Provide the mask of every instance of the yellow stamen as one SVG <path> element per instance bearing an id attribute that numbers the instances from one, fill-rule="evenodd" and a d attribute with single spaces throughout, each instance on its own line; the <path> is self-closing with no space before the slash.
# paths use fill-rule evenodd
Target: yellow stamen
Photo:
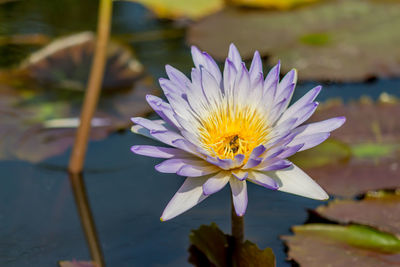
<path id="1" fill-rule="evenodd" d="M 201 126 L 199 127 L 200 139 L 205 149 L 209 151 L 213 155 L 223 159 L 233 159 L 236 154 L 245 154 L 245 162 L 246 162 L 252 150 L 259 145 L 266 143 L 269 129 L 265 116 L 262 116 L 256 109 L 248 107 L 242 107 L 228 108 L 228 105 L 223 105 L 216 110 L 209 112 L 201 121 Z"/>

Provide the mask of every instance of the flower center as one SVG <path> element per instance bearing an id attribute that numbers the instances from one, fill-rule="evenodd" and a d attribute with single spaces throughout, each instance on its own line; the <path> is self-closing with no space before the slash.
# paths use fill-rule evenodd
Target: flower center
<path id="1" fill-rule="evenodd" d="M 199 128 L 200 138 L 203 148 L 210 152 L 211 155 L 218 157 L 221 159 L 233 159 L 237 154 L 241 154 L 245 155 L 245 163 L 254 148 L 266 142 L 269 129 L 266 119 L 254 109 L 246 107 L 231 109 L 226 107 L 222 107 L 214 111 L 209 112 L 205 118 L 201 122 L 201 127 Z"/>

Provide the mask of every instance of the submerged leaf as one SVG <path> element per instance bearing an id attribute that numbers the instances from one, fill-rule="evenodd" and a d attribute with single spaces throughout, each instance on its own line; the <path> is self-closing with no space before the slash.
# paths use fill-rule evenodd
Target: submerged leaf
<path id="1" fill-rule="evenodd" d="M 0 132 L 0 159 L 20 159 L 32 162 L 38 162 L 66 151 L 73 144 L 77 127 L 79 123 L 79 117 L 90 67 L 94 44 L 93 33 L 83 33 L 59 39 L 28 58 L 19 71 L 12 70 L 0 73 L 0 122 L 2 126 Z M 108 62 L 105 74 L 103 91 L 92 123 L 91 140 L 99 140 L 105 138 L 111 133 L 130 126 L 129 117 L 145 115 L 151 111 L 145 100 L 146 94 L 158 94 L 152 79 L 144 74 L 140 63 L 128 52 L 120 46 L 111 44 L 109 49 Z"/>
<path id="2" fill-rule="evenodd" d="M 317 4 L 286 12 L 229 8 L 207 17 L 191 26 L 188 33 L 188 43 L 196 45 L 220 60 L 225 58 L 229 44 L 233 42 L 237 45 L 243 57 L 249 60 L 253 55 L 254 48 L 258 50 L 262 55 L 267 56 L 270 64 L 274 66 L 279 59 L 283 62 L 281 71 L 286 72 L 291 68 L 297 68 L 300 74 L 299 79 L 307 80 L 361 81 L 374 77 L 395 77 L 400 75 L 400 51 L 398 47 L 400 36 L 397 31 L 400 26 L 400 1 L 390 1 L 339 0 L 337 1 L 323 1 Z"/>
<path id="3" fill-rule="evenodd" d="M 377 228 L 382 231 L 388 232 L 400 237 L 400 194 L 381 193 L 369 194 L 363 199 L 359 201 L 351 200 L 337 200 L 331 203 L 327 206 L 321 206 L 316 209 L 316 212 L 321 216 L 333 221 L 347 224 L 348 223 L 354 223 L 366 225 Z"/>
<path id="4" fill-rule="evenodd" d="M 30 55 L 21 65 L 21 71 L 25 72 L 34 80 L 42 84 L 54 87 L 76 90 L 85 90 L 90 72 L 95 44 L 95 37 L 93 33 L 89 32 L 83 32 L 55 40 L 48 45 Z M 136 59 L 128 48 L 114 42 L 109 42 L 107 50 L 107 59 L 102 87 L 106 89 L 113 88 L 121 88 L 129 86 L 143 74 L 143 66 Z"/>

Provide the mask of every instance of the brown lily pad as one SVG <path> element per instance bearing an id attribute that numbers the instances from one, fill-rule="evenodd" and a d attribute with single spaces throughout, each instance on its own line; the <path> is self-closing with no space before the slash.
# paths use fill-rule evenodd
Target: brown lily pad
<path id="1" fill-rule="evenodd" d="M 298 69 L 300 79 L 307 80 L 361 81 L 374 77 L 395 77 L 400 75 L 400 51 L 397 45 L 400 41 L 400 36 L 397 32 L 400 25 L 400 2 L 393 1 L 336 0 L 338 1 L 323 1 L 317 4 L 285 12 L 228 8 L 218 13 L 209 16 L 191 26 L 187 36 L 188 43 L 196 45 L 220 60 L 224 60 L 227 54 L 227 48 L 231 42 L 236 44 L 245 60 L 251 58 L 255 50 L 259 50 L 262 55 L 269 56 L 269 62 L 275 65 L 279 58 L 282 62 L 283 73 L 293 68 Z"/>
<path id="2" fill-rule="evenodd" d="M 235 244 L 232 236 L 224 234 L 214 222 L 210 226 L 204 225 L 200 226 L 200 228 L 191 232 L 190 237 L 190 241 L 191 245 L 189 249 L 190 255 L 189 262 L 196 266 L 208 266 L 225 267 L 232 266 L 243 267 L 247 266 L 262 267 L 275 266 L 275 257 L 271 249 L 269 248 L 262 250 L 248 240 L 241 244 Z M 235 255 L 233 254 L 234 246 L 239 246 L 239 250 L 235 250 Z"/>
<path id="3" fill-rule="evenodd" d="M 392 114 L 400 114 L 400 103 L 396 101 L 384 102 L 380 101 L 376 103 L 365 100 L 351 103 L 345 105 L 339 102 L 332 102 L 321 105 L 321 109 L 312 117 L 310 121 L 317 121 L 339 115 L 344 115 L 348 121 L 340 128 L 332 133 L 331 141 L 324 143 L 318 147 L 296 154 L 292 160 L 301 167 L 330 194 L 339 196 L 350 197 L 372 190 L 400 188 L 400 120 Z"/>
<path id="4" fill-rule="evenodd" d="M 328 206 L 321 206 L 316 209 L 316 212 L 321 216 L 330 220 L 346 224 L 353 223 L 361 224 L 373 227 L 382 231 L 388 232 L 400 237 L 400 194 L 398 193 L 393 194 L 382 192 L 374 193 L 367 194 L 365 198 L 359 201 L 349 200 L 337 200 L 329 203 Z"/>
<path id="5" fill-rule="evenodd" d="M 400 188 L 400 173 L 399 158 L 395 159 L 383 160 L 377 162 L 361 161 L 351 161 L 347 164 L 335 165 L 331 165 L 320 167 L 305 169 L 305 171 L 323 187 L 329 194 L 338 196 L 351 197 L 365 193 L 370 190 L 391 189 Z"/>
<path id="6" fill-rule="evenodd" d="M 345 226 L 324 224 L 308 224 L 306 225 L 293 227 L 294 236 L 286 236 L 282 237 L 289 248 L 288 256 L 289 260 L 294 260 L 301 266 L 315 267 L 318 266 L 330 266 L 334 267 L 341 266 L 364 266 L 368 267 L 389 266 L 400 266 L 400 240 L 389 234 L 377 231 L 368 227 L 356 225 Z"/>

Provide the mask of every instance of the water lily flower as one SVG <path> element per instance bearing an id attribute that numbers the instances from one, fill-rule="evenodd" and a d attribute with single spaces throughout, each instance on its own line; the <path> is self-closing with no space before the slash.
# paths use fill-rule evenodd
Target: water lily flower
<path id="1" fill-rule="evenodd" d="M 345 121 L 345 117 L 337 117 L 318 122 L 302 125 L 316 110 L 318 103 L 314 101 L 321 89 L 320 85 L 315 87 L 289 107 L 298 76 L 295 69 L 291 70 L 280 80 L 280 63 L 273 67 L 264 79 L 260 55 L 256 50 L 249 71 L 246 67 L 236 47 L 231 43 L 223 74 L 211 56 L 193 46 L 191 51 L 195 67 L 191 71 L 191 80 L 181 72 L 171 66 L 165 66 L 168 79 L 162 78 L 158 81 L 169 103 L 153 95 L 146 95 L 147 102 L 161 118 L 161 120 L 150 120 L 138 117 L 131 119 L 135 124 L 132 128 L 133 132 L 155 139 L 170 146 L 165 147 L 142 145 L 133 146 L 131 150 L 136 154 L 167 159 L 154 167 L 158 172 L 173 173 L 187 178 L 168 204 L 161 217 L 162 221 L 168 220 L 186 211 L 230 183 L 234 207 L 238 216 L 244 216 L 248 202 L 247 181 L 269 189 L 282 191 L 310 198 L 321 200 L 328 199 L 328 195 L 320 186 L 298 167 L 286 159 L 299 151 L 314 147 L 328 138 L 331 131 L 341 126 Z"/>

